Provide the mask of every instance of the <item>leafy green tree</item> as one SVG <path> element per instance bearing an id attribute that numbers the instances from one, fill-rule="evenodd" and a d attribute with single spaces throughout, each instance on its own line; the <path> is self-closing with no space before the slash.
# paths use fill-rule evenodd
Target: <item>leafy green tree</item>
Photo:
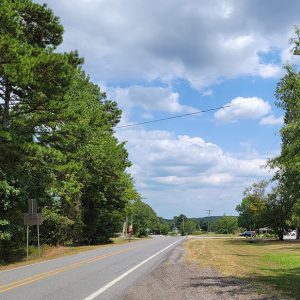
<path id="1" fill-rule="evenodd" d="M 224 216 L 213 223 L 213 230 L 218 233 L 225 234 L 233 234 L 237 232 L 238 230 L 238 218 L 233 216 L 228 216 L 224 215 Z"/>
<path id="2" fill-rule="evenodd" d="M 9 249 L 5 260 L 16 259 L 17 255 L 13 253 L 15 249 L 21 255 L 21 246 L 24 242 L 24 227 L 22 223 L 22 212 L 26 212 L 27 200 L 32 198 L 39 199 L 41 203 L 46 202 L 49 197 L 45 191 L 51 187 L 51 164 L 49 160 L 54 151 L 48 147 L 43 147 L 38 142 L 39 128 L 46 128 L 50 122 L 56 119 L 56 112 L 62 108 L 61 98 L 69 86 L 72 78 L 73 71 L 80 62 L 75 53 L 61 54 L 53 52 L 62 40 L 63 29 L 58 20 L 49 8 L 34 3 L 28 0 L 20 1 L 2 0 L 0 4 L 0 101 L 4 104 L 0 106 L 0 175 L 3 197 L 0 196 L 1 203 L 4 207 L 0 214 L 1 224 L 5 223 L 9 233 L 2 248 Z"/>
<path id="3" fill-rule="evenodd" d="M 160 217 L 158 218 L 159 224 L 158 232 L 155 232 L 161 234 L 166 235 L 172 230 L 171 225 L 170 223 L 163 219 L 163 218 Z"/>
<path id="4" fill-rule="evenodd" d="M 141 237 L 142 236 L 147 236 L 148 234 L 148 230 L 149 228 L 150 232 L 154 232 L 158 233 L 160 229 L 160 225 L 159 220 L 154 210 L 147 204 L 140 200 L 135 200 L 137 201 L 132 201 L 130 204 L 130 211 L 132 215 L 129 216 L 129 222 L 132 216 L 133 224 L 133 231 L 134 235 Z"/>
<path id="5" fill-rule="evenodd" d="M 296 238 L 299 239 L 300 239 L 300 229 L 299 231 L 300 225 L 300 201 L 297 201 L 293 206 L 292 210 L 292 214 L 290 222 L 291 227 L 296 228 L 297 228 L 297 234 Z"/>
<path id="6" fill-rule="evenodd" d="M 262 213 L 265 208 L 265 201 L 267 197 L 266 192 L 266 188 L 268 183 L 265 181 L 260 181 L 262 182 L 253 183 L 253 185 L 248 188 L 244 189 L 244 197 L 242 200 L 241 204 L 237 205 L 236 210 L 239 214 L 238 221 L 238 226 L 250 230 L 259 229 L 257 228 L 265 226 L 264 220 L 262 216 Z"/>
<path id="7" fill-rule="evenodd" d="M 63 203 L 63 210 L 74 221 L 82 219 L 82 236 L 77 240 L 88 244 L 106 241 L 117 231 L 119 225 L 118 216 L 135 192 L 131 177 L 124 171 L 131 165 L 123 143 L 119 143 L 113 134 L 113 128 L 119 121 L 122 112 L 117 108 L 116 103 L 107 99 L 105 94 L 97 86 L 90 82 L 88 77 L 82 71 L 74 75 L 70 89 L 65 96 L 65 102 L 69 104 L 60 116 L 61 120 L 59 126 L 54 123 L 50 131 L 42 135 L 40 141 L 63 153 L 63 162 L 59 163 L 55 172 L 56 179 L 55 191 Z"/>
<path id="8" fill-rule="evenodd" d="M 177 229 L 181 229 L 182 227 L 183 220 L 185 220 L 188 218 L 183 214 L 178 215 L 180 216 L 174 216 L 173 219 L 173 223 L 174 225 Z"/>
<path id="9" fill-rule="evenodd" d="M 265 203 L 265 208 L 262 215 L 268 227 L 270 227 L 278 237 L 281 240 L 283 240 L 284 234 L 290 226 L 288 220 L 292 217 L 292 212 L 291 208 L 293 205 L 293 201 L 285 191 L 285 189 L 280 187 L 280 186 L 276 186 L 268 196 Z"/>
<path id="10" fill-rule="evenodd" d="M 63 29 L 58 19 L 46 5 L 40 5 L 28 0 L 2 0 L 0 4 L 0 104 L 0 149 L 0 252 L 3 262 L 16 259 L 24 253 L 24 231 L 22 213 L 27 211 L 27 199 L 37 199 L 45 220 L 41 230 L 42 243 L 62 244 L 67 240 L 76 243 L 95 243 L 108 240 L 119 228 L 121 215 L 130 199 L 137 196 L 132 178 L 125 171 L 131 165 L 124 144 L 119 142 L 114 135 L 114 126 L 120 121 L 121 113 L 115 101 L 110 101 L 97 85 L 93 84 L 90 79 L 81 69 L 82 60 L 76 52 L 66 53 L 59 53 L 55 50 L 62 40 Z"/>
<path id="11" fill-rule="evenodd" d="M 300 131 L 300 104 L 299 100 L 300 96 L 300 73 L 293 67 L 289 65 L 285 66 L 286 73 L 285 75 L 278 84 L 276 91 L 277 105 L 284 110 L 284 124 L 281 130 L 281 136 L 282 140 L 281 147 L 281 152 L 278 157 L 270 161 L 271 166 L 277 169 L 277 172 L 274 179 L 279 182 L 280 196 L 280 201 L 275 197 L 278 200 L 274 203 L 280 203 L 279 207 L 283 206 L 283 201 L 288 202 L 285 206 L 289 206 L 290 211 L 294 211 L 294 219 L 297 218 L 297 209 L 292 207 L 299 205 L 298 204 L 300 197 L 300 143 L 299 139 Z M 299 55 L 300 36 L 299 32 L 299 28 L 296 27 L 295 32 L 295 37 L 290 40 L 293 46 L 293 55 Z M 300 235 L 300 229 L 298 226 L 298 238 Z M 283 214 L 287 217 L 291 217 L 287 214 Z M 287 219 L 283 222 L 286 223 Z"/>
<path id="12" fill-rule="evenodd" d="M 43 241 L 51 245 L 55 244 L 56 246 L 63 245 L 67 241 L 72 240 L 72 236 L 70 230 L 75 222 L 65 216 L 61 215 L 60 210 L 57 210 L 45 208 L 44 207 L 43 212 L 44 225 L 43 223 L 42 229 L 47 229 L 42 231 Z"/>
<path id="13" fill-rule="evenodd" d="M 184 223 L 184 228 L 180 228 L 182 229 L 181 231 L 185 234 L 191 234 L 196 231 L 197 227 L 197 223 L 194 220 L 186 219 Z M 183 223 L 180 225 L 183 226 Z"/>

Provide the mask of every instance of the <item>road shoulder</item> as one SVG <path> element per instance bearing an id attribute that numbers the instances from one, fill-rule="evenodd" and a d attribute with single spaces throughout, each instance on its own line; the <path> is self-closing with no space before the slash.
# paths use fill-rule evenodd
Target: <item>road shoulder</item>
<path id="1" fill-rule="evenodd" d="M 239 299 L 243 300 L 258 299 L 278 299 L 280 298 L 268 297 L 259 295 L 246 283 L 238 279 L 223 277 L 215 268 L 201 268 L 193 263 L 187 263 L 184 259 L 184 252 L 182 244 L 175 247 L 166 260 L 157 268 L 136 282 L 135 285 L 128 289 L 122 297 L 117 299 L 126 300 L 138 300 L 142 299 L 147 300 L 166 300 L 170 299 L 175 300 L 190 299 L 188 300 L 199 299 L 211 300 L 214 299 Z"/>

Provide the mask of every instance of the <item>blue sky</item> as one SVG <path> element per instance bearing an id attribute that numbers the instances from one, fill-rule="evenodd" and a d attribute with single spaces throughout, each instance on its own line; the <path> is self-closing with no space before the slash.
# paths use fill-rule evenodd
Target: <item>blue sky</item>
<path id="1" fill-rule="evenodd" d="M 288 40 L 293 34 L 293 26 L 300 23 L 300 2 L 292 0 L 196 0 L 133 1 L 75 0 L 47 0 L 48 4 L 60 18 L 65 28 L 64 41 L 59 51 L 77 50 L 85 59 L 84 68 L 94 82 L 99 84 L 112 100 L 116 100 L 124 112 L 120 126 L 203 110 L 230 104 L 228 108 L 194 116 L 116 130 L 116 137 L 125 141 L 133 166 L 128 170 L 135 179 L 137 188 L 146 203 L 150 204 L 160 216 L 167 218 L 183 213 L 190 217 L 204 216 L 207 209 L 213 209 L 215 215 L 236 214 L 235 207 L 241 200 L 243 189 L 255 181 L 271 178 L 273 172 L 262 167 L 268 159 L 278 154 L 280 149 L 280 132 L 283 112 L 274 105 L 276 84 L 284 74 L 282 67 L 286 62 L 300 64 L 291 55 Z"/>

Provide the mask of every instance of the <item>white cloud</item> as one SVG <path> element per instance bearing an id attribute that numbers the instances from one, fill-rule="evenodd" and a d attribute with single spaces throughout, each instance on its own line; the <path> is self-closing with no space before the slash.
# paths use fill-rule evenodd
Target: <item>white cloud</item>
<path id="1" fill-rule="evenodd" d="M 167 131 L 147 131 L 143 129 L 118 130 L 117 135 L 121 140 L 127 140 L 127 147 L 129 151 L 129 157 L 133 162 L 133 166 L 130 170 L 134 175 L 139 191 L 147 198 L 147 202 L 155 207 L 160 215 L 171 217 L 176 214 L 183 211 L 190 216 L 196 216 L 203 213 L 197 209 L 217 208 L 216 213 L 233 213 L 234 207 L 239 203 L 242 196 L 242 190 L 256 180 L 267 178 L 271 175 L 268 170 L 262 167 L 266 162 L 266 157 L 258 154 L 250 158 L 236 157 L 232 154 L 225 153 L 218 145 L 205 141 L 201 137 L 180 136 Z"/>
<path id="2" fill-rule="evenodd" d="M 261 62 L 258 53 L 267 53 L 274 48 L 281 50 L 286 48 L 288 38 L 291 34 L 293 27 L 299 20 L 300 2 L 289 0 L 285 1 L 273 0 L 260 1 L 256 0 L 226 0 L 200 1 L 164 0 L 143 1 L 133 0 L 129 4 L 124 1 L 48 0 L 49 5 L 61 19 L 65 29 L 63 50 L 78 49 L 86 59 L 86 69 L 92 76 L 94 80 L 114 81 L 131 80 L 150 80 L 159 79 L 163 81 L 168 81 L 178 78 L 183 78 L 189 81 L 192 86 L 202 89 L 224 78 L 233 78 L 242 75 L 260 76 L 264 78 L 269 77 L 279 76 L 280 66 Z M 37 2 L 45 2 L 45 0 L 37 0 Z"/>
<path id="3" fill-rule="evenodd" d="M 112 93 L 114 97 L 121 107 L 131 108 L 132 107 L 137 106 L 141 107 L 147 111 L 159 111 L 171 113 L 180 113 L 184 112 L 188 113 L 196 111 L 196 109 L 190 106 L 180 104 L 179 99 L 179 94 L 171 91 L 169 88 L 155 87 L 136 86 L 132 86 L 128 88 L 116 88 Z"/>
<path id="4" fill-rule="evenodd" d="M 259 75 L 263 78 L 265 78 L 278 77 L 282 75 L 283 71 L 281 67 L 281 66 L 276 65 L 272 64 L 259 64 L 258 67 L 257 71 Z"/>
<path id="5" fill-rule="evenodd" d="M 227 123 L 231 123 L 235 122 L 239 120 L 252 119 L 258 119 L 267 114 L 271 112 L 271 107 L 269 103 L 260 98 L 256 97 L 245 98 L 243 97 L 237 97 L 230 102 L 224 105 L 228 107 L 226 107 L 217 111 L 214 115 L 216 120 Z"/>
<path id="6" fill-rule="evenodd" d="M 281 51 L 281 60 L 283 64 L 287 64 L 300 65 L 300 56 L 296 55 L 298 56 L 293 55 L 292 51 L 293 47 L 293 45 L 291 45 L 285 48 L 285 49 Z"/>
<path id="7" fill-rule="evenodd" d="M 262 118 L 259 123 L 261 125 L 283 125 L 283 116 L 277 117 L 273 116 L 275 115 L 272 115 L 272 114 Z"/>

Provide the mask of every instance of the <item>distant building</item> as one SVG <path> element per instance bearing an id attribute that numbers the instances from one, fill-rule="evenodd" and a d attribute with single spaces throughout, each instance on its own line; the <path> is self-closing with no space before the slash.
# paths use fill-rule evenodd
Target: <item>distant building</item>
<path id="1" fill-rule="evenodd" d="M 173 232 L 177 234 L 179 233 L 179 231 L 177 227 L 173 227 L 172 229 L 172 233 Z"/>
<path id="2" fill-rule="evenodd" d="M 272 231 L 272 229 L 265 227 L 264 228 L 260 228 L 258 229 L 258 233 L 261 234 L 271 233 Z"/>

